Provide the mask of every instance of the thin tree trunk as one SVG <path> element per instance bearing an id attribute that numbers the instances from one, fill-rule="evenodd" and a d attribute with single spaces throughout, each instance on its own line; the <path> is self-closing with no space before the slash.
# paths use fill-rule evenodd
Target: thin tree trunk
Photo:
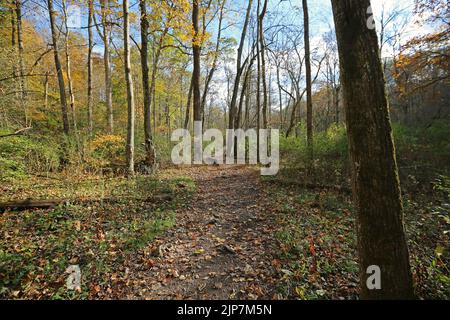
<path id="1" fill-rule="evenodd" d="M 69 48 L 69 38 L 70 34 L 68 26 L 68 16 L 66 4 L 66 0 L 62 0 L 62 6 L 64 18 L 64 25 L 65 31 L 64 35 L 65 47 L 66 69 L 66 73 L 68 84 L 68 88 L 69 100 L 72 117 L 72 124 L 75 131 L 77 130 L 77 121 L 75 105 L 75 100 L 71 70 L 71 60 Z"/>
<path id="2" fill-rule="evenodd" d="M 341 68 L 341 79 L 343 87 L 352 173 L 353 189 L 357 211 L 357 230 L 360 273 L 361 298 L 366 299 L 399 299 L 412 298 L 414 294 L 408 252 L 403 223 L 403 211 L 395 152 L 383 74 L 376 31 L 367 27 L 367 9 L 370 5 L 370 0 L 332 0 Z M 367 271 L 369 266 L 378 266 L 381 272 L 381 288 L 371 290 L 367 285 L 369 275 Z"/>
<path id="3" fill-rule="evenodd" d="M 113 133 L 114 129 L 113 107 L 112 98 L 112 86 L 110 52 L 110 39 L 111 27 L 109 21 L 107 21 L 108 11 L 110 7 L 110 0 L 100 0 L 101 7 L 101 11 L 103 31 L 101 35 L 104 45 L 104 52 L 103 57 L 104 61 L 105 83 L 106 106 L 107 114 L 107 124 L 109 133 Z"/>
<path id="4" fill-rule="evenodd" d="M 280 122 L 280 130 L 283 130 L 283 108 L 282 93 L 280 75 L 280 69 L 278 64 L 277 67 L 277 81 L 279 98 Z"/>
<path id="5" fill-rule="evenodd" d="M 308 156 L 310 164 L 311 164 L 313 157 L 313 129 L 312 96 L 312 84 L 311 67 L 310 50 L 309 27 L 309 17 L 307 0 L 302 0 L 303 7 L 304 21 L 304 32 L 305 54 L 306 80 L 306 87 L 307 103 L 306 107 L 307 111 L 307 140 Z"/>
<path id="6" fill-rule="evenodd" d="M 241 35 L 237 56 L 236 73 L 232 96 L 229 108 L 229 121 L 228 126 L 231 130 L 233 127 L 236 114 L 236 107 L 239 90 L 240 79 L 243 71 L 242 60 L 242 55 L 244 47 L 247 30 L 250 19 L 251 11 L 253 0 L 249 0 L 244 24 Z"/>
<path id="7" fill-rule="evenodd" d="M 47 71 L 45 75 L 44 88 L 44 110 L 47 110 L 48 108 L 48 99 L 49 81 L 49 72 Z"/>
<path id="8" fill-rule="evenodd" d="M 14 10 L 13 9 L 12 5 L 14 5 L 14 0 L 13 0 L 11 4 L 10 10 L 11 20 L 11 40 L 12 56 L 15 58 L 17 54 L 16 42 L 17 38 L 16 31 L 16 22 L 17 18 Z M 14 102 L 17 102 L 22 91 L 20 83 L 20 81 L 18 86 L 17 83 L 17 78 L 18 72 L 16 64 L 14 60 L 12 64 L 13 74 L 13 78 L 14 88 L 16 91 L 15 95 L 16 101 Z M 26 118 L 26 113 L 25 116 Z"/>
<path id="9" fill-rule="evenodd" d="M 52 35 L 52 41 L 54 52 L 55 66 L 56 68 L 59 87 L 61 108 L 62 113 L 63 127 L 64 132 L 67 136 L 70 132 L 70 128 L 67 109 L 67 102 L 65 92 L 65 85 L 62 67 L 61 64 L 57 42 L 57 38 L 55 22 L 55 14 L 53 6 L 53 0 L 47 0 L 48 4 L 48 8 L 49 14 L 51 31 Z"/>
<path id="10" fill-rule="evenodd" d="M 124 37 L 125 75 L 127 91 L 128 117 L 127 142 L 127 147 L 126 151 L 128 172 L 129 175 L 134 175 L 134 159 L 135 119 L 135 106 L 133 86 L 133 82 L 131 72 L 131 61 L 129 39 L 130 35 L 129 34 L 129 0 L 123 0 L 123 8 L 124 30 Z"/>
<path id="11" fill-rule="evenodd" d="M 190 87 L 188 95 L 188 101 L 187 99 L 185 118 L 184 125 L 184 129 L 188 129 L 189 127 L 190 111 L 192 103 L 193 85 L 193 77 L 192 75 L 190 83 Z"/>
<path id="12" fill-rule="evenodd" d="M 193 103 L 194 117 L 194 121 L 202 121 L 201 108 L 200 85 L 200 57 L 201 49 L 199 35 L 199 4 L 200 0 L 193 0 L 193 7 L 192 20 L 194 32 L 193 43 L 193 59 L 194 63 L 193 70 Z"/>
<path id="13" fill-rule="evenodd" d="M 268 0 L 265 0 L 262 10 L 261 14 L 260 14 L 258 19 L 259 27 L 259 43 L 260 47 L 261 65 L 261 73 L 260 75 L 262 79 L 263 99 L 262 113 L 263 119 L 263 129 L 266 129 L 268 124 L 267 120 L 268 98 L 267 88 L 266 75 L 265 51 L 265 43 L 264 34 L 263 21 L 266 14 Z"/>
<path id="14" fill-rule="evenodd" d="M 144 140 L 146 156 L 146 165 L 151 169 L 154 167 L 156 159 L 152 136 L 151 117 L 152 99 L 151 95 L 152 89 L 149 83 L 149 74 L 148 51 L 148 34 L 149 24 L 146 6 L 146 0 L 140 0 L 141 20 L 141 62 L 142 78 L 144 101 Z M 153 74 L 152 72 L 152 87 L 153 85 Z M 153 66 L 154 71 L 157 66 Z"/>
<path id="15" fill-rule="evenodd" d="M 18 46 L 19 66 L 20 80 L 21 98 L 21 102 L 24 112 L 25 123 L 27 127 L 29 123 L 28 115 L 27 98 L 27 83 L 25 77 L 25 68 L 24 53 L 23 38 L 22 15 L 22 0 L 16 0 L 16 7 L 15 7 L 17 23 L 17 42 Z"/>
<path id="16" fill-rule="evenodd" d="M 247 68 L 245 73 L 243 85 L 242 85 L 240 98 L 237 116 L 235 120 L 234 128 L 241 128 L 241 120 L 242 116 L 243 102 L 248 85 L 249 77 L 251 70 L 251 69 L 256 58 L 255 54 L 251 59 L 251 60 Z"/>
<path id="17" fill-rule="evenodd" d="M 248 130 L 249 126 L 249 116 L 251 101 L 251 82 L 252 72 L 251 67 L 248 71 L 248 79 L 251 81 L 247 81 L 245 97 L 245 107 L 244 122 L 244 126 L 245 130 Z"/>
<path id="18" fill-rule="evenodd" d="M 88 112 L 88 132 L 91 137 L 93 133 L 93 96 L 92 89 L 93 67 L 93 61 L 92 57 L 93 51 L 93 33 L 92 29 L 93 17 L 94 11 L 93 0 L 89 0 L 88 5 L 88 46 L 88 90 L 87 94 Z"/>

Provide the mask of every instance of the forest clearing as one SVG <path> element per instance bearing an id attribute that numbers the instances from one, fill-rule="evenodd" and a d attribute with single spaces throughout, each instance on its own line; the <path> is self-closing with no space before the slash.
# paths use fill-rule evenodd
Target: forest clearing
<path id="1" fill-rule="evenodd" d="M 395 1 L 343 0 L 297 1 L 261 0 L 4 0 L 0 5 L 0 300 L 342 300 L 450 300 L 450 67 L 450 7 L 447 0 L 407 0 Z"/>

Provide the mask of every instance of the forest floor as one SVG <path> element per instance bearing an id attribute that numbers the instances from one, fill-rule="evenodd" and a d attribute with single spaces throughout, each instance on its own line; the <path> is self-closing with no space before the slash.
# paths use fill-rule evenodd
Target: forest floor
<path id="1" fill-rule="evenodd" d="M 153 204 L 151 208 L 144 202 L 126 200 L 122 203 L 111 205 L 106 203 L 94 204 L 88 207 L 77 205 L 46 210 L 31 210 L 23 212 L 7 212 L 1 217 L 4 236 L 1 264 L 6 281 L 2 290 L 2 295 L 18 298 L 77 298 L 168 299 L 268 299 L 273 297 L 275 285 L 275 270 L 272 264 L 276 242 L 273 236 L 275 227 L 274 219 L 264 207 L 270 206 L 257 170 L 233 165 L 231 167 L 198 167 L 167 170 L 159 174 L 157 191 L 153 188 L 152 192 L 172 192 L 177 196 L 169 204 Z M 70 264 L 79 264 L 84 277 L 81 292 L 67 292 L 64 288 L 65 279 L 64 268 Z M 114 187 L 103 188 L 100 193 L 104 196 L 114 191 L 117 197 L 129 182 L 111 183 Z M 28 186 L 8 189 L 3 193 L 24 197 L 31 196 Z M 140 228 L 147 223 L 143 219 L 155 220 L 154 214 L 141 214 L 148 211 L 160 212 L 158 228 L 152 222 L 150 228 Z M 78 187 L 71 192 L 78 198 L 88 194 L 92 197 L 96 193 Z M 51 186 L 53 193 L 60 196 L 64 187 Z M 141 194 L 146 189 L 141 186 L 133 189 Z"/>
<path id="2" fill-rule="evenodd" d="M 31 198 L 73 198 L 73 202 L 50 209 L 4 212 L 0 217 L 2 236 L 0 240 L 0 298 L 69 299 L 357 299 L 358 275 L 354 227 L 354 212 L 349 195 L 337 190 L 309 189 L 299 185 L 285 185 L 277 178 L 261 178 L 259 169 L 241 166 L 201 167 L 163 169 L 157 176 L 139 176 L 134 179 L 76 176 L 38 178 L 0 186 L 0 201 Z M 448 258 L 439 253 L 448 245 L 447 221 L 438 217 L 448 214 L 448 205 L 430 204 L 425 208 L 409 198 L 406 219 L 413 270 L 419 296 L 425 298 L 446 298 L 450 292 Z M 67 269 L 68 265 L 79 265 L 82 275 L 82 285 L 79 291 L 66 290 Z M 148 198 L 159 194 L 170 194 L 171 198 L 149 203 Z M 85 198 L 101 200 L 79 202 Z"/>
<path id="3" fill-rule="evenodd" d="M 158 250 L 157 257 L 150 259 L 151 268 L 146 272 L 140 272 L 140 266 L 135 270 L 130 270 L 130 276 L 136 285 L 125 290 L 124 297 L 134 298 L 136 296 L 149 299 L 270 299 L 274 293 L 275 279 L 274 269 L 271 264 L 276 244 L 273 235 L 275 227 L 273 219 L 264 208 L 269 205 L 259 177 L 259 173 L 254 170 L 243 167 L 202 167 L 183 171 L 197 183 L 197 192 L 189 206 L 177 212 L 177 222 L 173 229 L 157 239 L 152 245 L 150 252 Z"/>

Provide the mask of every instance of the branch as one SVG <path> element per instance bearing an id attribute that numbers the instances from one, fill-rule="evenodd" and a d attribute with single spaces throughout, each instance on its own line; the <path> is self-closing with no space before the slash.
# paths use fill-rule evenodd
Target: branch
<path id="1" fill-rule="evenodd" d="M 1 138 L 7 137 L 20 135 L 29 130 L 33 128 L 31 127 L 26 127 L 28 128 L 24 128 L 20 129 L 13 133 L 4 135 L 0 135 L 0 139 Z"/>

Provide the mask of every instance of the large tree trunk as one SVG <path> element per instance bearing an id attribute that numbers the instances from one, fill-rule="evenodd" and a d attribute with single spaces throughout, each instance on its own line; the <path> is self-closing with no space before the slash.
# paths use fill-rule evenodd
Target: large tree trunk
<path id="1" fill-rule="evenodd" d="M 129 0 L 123 0 L 123 9 L 124 31 L 124 37 L 125 75 L 127 91 L 128 117 L 127 142 L 127 147 L 126 152 L 128 172 L 129 175 L 134 175 L 134 157 L 135 115 L 135 106 L 133 86 L 133 81 L 131 73 L 131 63 L 130 48 L 129 19 Z"/>
<path id="2" fill-rule="evenodd" d="M 350 154 L 352 170 L 353 189 L 357 211 L 357 229 L 360 272 L 361 297 L 365 299 L 401 299 L 413 297 L 413 287 L 403 223 L 403 212 L 398 174 L 384 81 L 376 31 L 367 27 L 367 10 L 370 5 L 370 0 L 332 0 L 341 68 L 341 79 L 343 87 Z M 381 269 L 381 288 L 370 290 L 366 283 L 368 279 L 367 268 L 374 265 Z"/>
<path id="3" fill-rule="evenodd" d="M 228 125 L 229 129 L 232 129 L 235 121 L 236 113 L 236 107 L 239 90 L 240 79 L 243 71 L 242 60 L 242 55 L 244 47 L 247 30 L 250 19 L 251 11 L 253 0 L 249 0 L 244 24 L 241 35 L 239 47 L 238 46 L 236 69 L 236 73 L 233 90 L 232 96 L 229 108 L 229 121 Z"/>
<path id="4" fill-rule="evenodd" d="M 199 4 L 200 0 L 193 0 L 193 7 L 192 20 L 194 32 L 193 45 L 193 59 L 194 63 L 193 70 L 193 101 L 194 121 L 202 121 L 201 110 L 200 84 L 200 57 L 201 49 L 199 35 Z"/>
<path id="5" fill-rule="evenodd" d="M 70 132 L 70 129 L 67 108 L 67 103 L 65 91 L 65 85 L 62 67 L 61 64 L 57 42 L 58 37 L 56 33 L 55 18 L 55 14 L 53 6 L 53 0 L 48 0 L 48 9 L 49 13 L 50 23 L 52 38 L 53 49 L 58 81 L 59 86 L 61 109 L 62 113 L 63 127 L 64 132 L 67 136 Z"/>
<path id="6" fill-rule="evenodd" d="M 307 140 L 308 154 L 310 165 L 313 157 L 313 133 L 312 94 L 312 85 L 311 66 L 310 51 L 309 28 L 309 17 L 307 0 L 302 0 L 303 7 L 304 21 L 304 32 L 305 54 L 306 80 L 307 108 Z"/>
<path id="7" fill-rule="evenodd" d="M 151 115 L 152 115 L 151 108 L 152 99 L 151 94 L 151 90 L 149 80 L 148 46 L 148 35 L 149 23 L 147 15 L 146 0 L 140 0 L 141 20 L 141 61 L 142 77 L 144 101 L 144 140 L 146 156 L 146 165 L 151 169 L 153 169 L 155 162 L 155 151 L 152 138 Z M 152 68 L 156 69 L 156 65 Z"/>
<path id="8" fill-rule="evenodd" d="M 93 51 L 93 33 L 92 28 L 94 9 L 93 0 L 89 0 L 88 5 L 88 89 L 87 93 L 88 113 L 88 132 L 91 137 L 93 133 L 93 98 L 92 89 L 93 67 L 93 61 L 92 57 Z"/>
<path id="9" fill-rule="evenodd" d="M 64 35 L 65 47 L 66 69 L 66 73 L 68 84 L 68 88 L 69 100 L 72 117 L 72 124 L 75 131 L 77 130 L 77 121 L 75 105 L 75 99 L 73 85 L 71 69 L 71 60 L 69 46 L 69 40 L 70 32 L 68 26 L 68 15 L 66 3 L 66 0 L 62 0 L 62 6 L 64 18 L 64 25 L 65 31 Z"/>

